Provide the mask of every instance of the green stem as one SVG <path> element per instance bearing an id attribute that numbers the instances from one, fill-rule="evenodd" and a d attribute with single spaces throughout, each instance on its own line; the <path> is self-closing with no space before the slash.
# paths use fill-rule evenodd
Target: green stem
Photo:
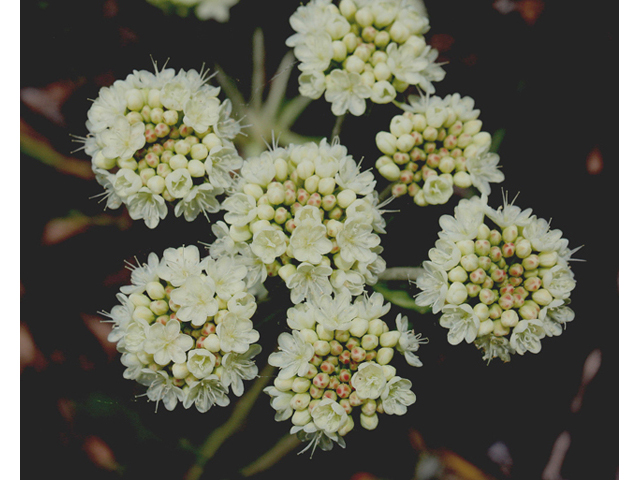
<path id="1" fill-rule="evenodd" d="M 253 61 L 252 84 L 252 92 L 250 102 L 252 109 L 259 110 L 262 105 L 262 98 L 265 81 L 265 57 L 264 36 L 261 29 L 257 28 L 254 33 L 253 40 Z"/>
<path id="2" fill-rule="evenodd" d="M 275 371 L 274 366 L 268 365 L 263 368 L 252 386 L 237 402 L 228 420 L 223 424 L 212 432 L 200 449 L 198 457 L 185 476 L 185 480 L 198 480 L 202 475 L 206 465 L 226 440 L 241 428 L 252 408 L 259 396 L 270 381 Z"/>
<path id="3" fill-rule="evenodd" d="M 388 268 L 380 274 L 379 273 L 378 279 L 387 281 L 402 280 L 402 281 L 411 280 L 415 281 L 420 273 L 425 270 L 421 267 L 391 267 L 393 268 Z"/>
<path id="4" fill-rule="evenodd" d="M 264 471 L 276 464 L 280 460 L 294 449 L 302 444 L 296 435 L 288 434 L 280 439 L 273 447 L 253 462 L 239 471 L 240 475 L 244 477 L 249 477 Z"/>
<path id="5" fill-rule="evenodd" d="M 344 120 L 346 116 L 346 113 L 337 117 L 329 140 L 333 140 L 335 137 L 339 136 Z"/>

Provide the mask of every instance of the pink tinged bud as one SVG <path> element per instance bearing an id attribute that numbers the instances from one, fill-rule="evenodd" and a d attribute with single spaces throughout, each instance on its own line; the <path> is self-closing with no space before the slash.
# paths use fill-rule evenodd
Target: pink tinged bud
<path id="1" fill-rule="evenodd" d="M 505 294 L 504 294 L 499 298 L 498 303 L 501 308 L 505 310 L 511 309 L 514 305 L 515 300 L 514 299 L 513 295 L 507 293 Z"/>
<path id="2" fill-rule="evenodd" d="M 402 152 L 397 152 L 393 154 L 393 159 L 395 163 L 399 165 L 403 165 L 409 162 L 410 158 L 409 154 Z"/>
<path id="3" fill-rule="evenodd" d="M 515 293 L 517 294 L 513 294 L 514 301 L 513 308 L 514 308 L 518 309 L 524 305 L 525 299 L 526 297 L 520 294 Z"/>
<path id="4" fill-rule="evenodd" d="M 350 337 L 346 343 L 346 345 L 345 345 L 348 350 L 352 350 L 354 348 L 358 346 L 360 346 L 360 342 L 357 338 L 351 337 Z"/>
<path id="5" fill-rule="evenodd" d="M 365 415 L 374 415 L 376 411 L 377 407 L 376 401 L 373 399 L 366 399 L 362 404 L 361 408 L 361 412 Z"/>
<path id="6" fill-rule="evenodd" d="M 359 406 L 363 404 L 363 400 L 357 395 L 357 392 L 353 391 L 352 392 L 349 396 L 349 402 L 352 407 L 354 407 Z"/>
<path id="7" fill-rule="evenodd" d="M 350 363 L 351 353 L 349 350 L 344 350 L 338 357 L 340 362 L 346 365 Z"/>
<path id="8" fill-rule="evenodd" d="M 427 155 L 422 149 L 415 147 L 411 150 L 410 155 L 410 157 L 413 162 L 424 162 L 426 159 Z"/>
<path id="9" fill-rule="evenodd" d="M 341 354 L 343 350 L 343 346 L 336 340 L 331 340 L 329 343 L 331 355 L 336 356 L 340 355 Z"/>
<path id="10" fill-rule="evenodd" d="M 488 239 L 491 244 L 491 245 L 495 246 L 500 244 L 502 240 L 502 236 L 501 233 L 497 230 L 494 229 L 490 231 L 489 237 Z"/>
<path id="11" fill-rule="evenodd" d="M 444 147 L 448 149 L 454 149 L 457 144 L 457 137 L 454 135 L 449 135 L 444 139 L 443 143 Z"/>
<path id="12" fill-rule="evenodd" d="M 152 168 L 156 168 L 159 164 L 160 163 L 160 159 L 158 155 L 154 153 L 147 153 L 144 158 L 144 160 L 148 166 Z"/>
<path id="13" fill-rule="evenodd" d="M 494 326 L 493 333 L 496 336 L 505 336 L 509 334 L 510 332 L 510 328 L 503 325 L 502 323 L 499 319 L 493 321 Z"/>
<path id="14" fill-rule="evenodd" d="M 403 170 L 400 175 L 399 180 L 401 182 L 405 184 L 409 184 L 413 182 L 414 176 L 413 172 L 412 172 L 408 170 Z"/>
<path id="15" fill-rule="evenodd" d="M 508 243 L 511 243 L 515 241 L 518 236 L 518 228 L 514 224 L 503 229 L 502 236 L 504 241 Z"/>
<path id="16" fill-rule="evenodd" d="M 374 360 L 377 356 L 377 351 L 375 350 L 370 350 L 372 351 L 367 351 L 366 358 L 365 356 L 365 361 L 369 361 L 367 362 Z"/>
<path id="17" fill-rule="evenodd" d="M 486 271 L 481 268 L 479 268 L 470 273 L 469 277 L 472 283 L 480 285 L 485 281 L 486 277 Z"/>
<path id="18" fill-rule="evenodd" d="M 311 396 L 307 393 L 296 393 L 292 398 L 290 402 L 291 407 L 295 410 L 300 411 L 298 410 L 303 410 L 307 408 L 311 400 Z"/>
<path id="19" fill-rule="evenodd" d="M 364 361 L 366 356 L 366 352 L 364 348 L 357 346 L 351 349 L 351 360 L 358 363 Z"/>
<path id="20" fill-rule="evenodd" d="M 406 184 L 396 184 L 392 186 L 392 188 L 391 192 L 394 197 L 398 197 L 402 196 L 406 194 L 408 189 Z"/>
<path id="21" fill-rule="evenodd" d="M 321 195 L 316 192 L 316 193 L 311 194 L 308 200 L 307 201 L 307 205 L 315 206 L 316 207 L 320 207 L 322 203 L 322 199 Z"/>
<path id="22" fill-rule="evenodd" d="M 158 137 L 153 129 L 146 129 L 144 134 L 145 138 L 146 143 L 152 143 L 156 141 Z"/>
<path id="23" fill-rule="evenodd" d="M 350 332 L 347 330 L 335 330 L 334 333 L 335 340 L 338 342 L 344 343 L 348 342 L 348 341 L 350 337 Z M 333 353 L 332 353 L 332 355 L 338 355 Z M 341 344 L 340 347 L 342 348 Z"/>
<path id="24" fill-rule="evenodd" d="M 505 243 L 502 248 L 503 257 L 508 258 L 512 257 L 515 253 L 515 245 L 512 243 Z"/>
<path id="25" fill-rule="evenodd" d="M 489 252 L 489 256 L 493 262 L 497 262 L 502 258 L 502 254 L 501 249 L 497 246 L 492 246 Z"/>
<path id="26" fill-rule="evenodd" d="M 335 367 L 332 363 L 325 361 L 319 366 L 321 371 L 330 375 L 331 374 L 335 371 Z"/>
<path id="27" fill-rule="evenodd" d="M 336 205 L 337 201 L 335 195 L 331 194 L 330 195 L 326 195 L 322 198 L 321 203 L 322 207 L 325 211 L 329 211 L 333 209 Z M 316 195 L 318 194 L 313 194 Z M 307 203 L 310 204 L 312 203 Z"/>
<path id="28" fill-rule="evenodd" d="M 312 398 L 317 399 L 321 398 L 322 397 L 324 393 L 324 389 L 323 388 L 319 388 L 314 385 L 312 385 L 309 390 L 309 393 Z"/>
<path id="29" fill-rule="evenodd" d="M 523 286 L 519 286 L 514 289 L 514 295 L 519 295 L 525 298 L 528 296 L 529 293 Z"/>
<path id="30" fill-rule="evenodd" d="M 288 233 L 292 233 L 296 226 L 293 219 L 289 219 L 285 224 L 285 229 Z"/>
<path id="31" fill-rule="evenodd" d="M 329 384 L 330 378 L 328 377 L 330 376 L 325 373 L 319 373 L 314 377 L 313 381 L 313 385 L 317 387 L 322 389 L 326 388 Z"/>
<path id="32" fill-rule="evenodd" d="M 509 294 L 513 294 L 515 289 L 514 286 L 510 285 L 506 285 L 500 288 L 500 294 L 502 295 Z"/>
<path id="33" fill-rule="evenodd" d="M 491 259 L 487 256 L 479 256 L 478 259 L 479 268 L 483 269 L 484 271 L 489 270 L 492 264 Z"/>
<path id="34" fill-rule="evenodd" d="M 532 320 L 537 318 L 538 312 L 536 308 L 526 303 L 518 310 L 519 316 L 526 320 Z"/>
<path id="35" fill-rule="evenodd" d="M 342 208 L 338 207 L 334 207 L 329 213 L 329 218 L 335 220 L 340 220 L 342 217 L 344 212 Z"/>
<path id="36" fill-rule="evenodd" d="M 411 183 L 408 187 L 408 192 L 411 197 L 415 197 L 422 189 L 421 188 L 418 184 L 414 183 Z"/>
<path id="37" fill-rule="evenodd" d="M 341 383 L 337 376 L 331 376 L 330 379 L 329 384 L 327 388 L 331 390 L 336 390 L 340 384 Z"/>
<path id="38" fill-rule="evenodd" d="M 379 337 L 375 335 L 369 334 L 367 334 L 362 337 L 362 348 L 363 348 L 368 351 L 374 349 L 378 346 L 379 342 Z"/>
<path id="39" fill-rule="evenodd" d="M 475 241 L 474 250 L 476 255 L 481 256 L 485 256 L 489 254 L 490 252 L 491 246 L 489 241 L 485 240 L 477 240 Z"/>
<path id="40" fill-rule="evenodd" d="M 522 260 L 522 264 L 524 269 L 528 271 L 532 270 L 537 269 L 540 263 L 539 258 L 537 255 L 530 255 Z"/>
<path id="41" fill-rule="evenodd" d="M 170 128 L 167 124 L 163 123 L 158 123 L 155 127 L 154 132 L 158 138 L 162 138 L 166 136 L 170 133 Z"/>
<path id="42" fill-rule="evenodd" d="M 527 278 L 524 282 L 524 287 L 527 291 L 532 292 L 534 292 L 540 289 L 542 285 L 542 280 L 538 277 L 529 277 L 531 278 Z"/>
<path id="43" fill-rule="evenodd" d="M 519 286 L 522 282 L 524 280 L 520 277 L 510 277 L 509 280 L 509 284 L 513 285 L 515 287 Z"/>
<path id="44" fill-rule="evenodd" d="M 332 400 L 337 401 L 338 399 L 336 392 L 332 390 L 325 390 L 323 394 L 323 398 L 328 398 Z"/>
<path id="45" fill-rule="evenodd" d="M 164 325 L 166 325 L 170 318 L 168 315 L 162 315 L 156 318 L 156 323 L 160 323 Z"/>
<path id="46" fill-rule="evenodd" d="M 309 193 L 306 190 L 302 189 L 298 189 L 296 197 L 298 202 L 302 205 L 306 205 L 306 204 L 310 197 Z"/>
<path id="47" fill-rule="evenodd" d="M 347 414 L 350 414 L 353 410 L 353 408 L 348 399 L 349 398 L 343 398 L 339 401 L 339 405 L 344 409 Z M 340 396 L 339 393 L 338 396 Z"/>
<path id="48" fill-rule="evenodd" d="M 426 163 L 428 166 L 434 169 L 438 167 L 440 163 L 441 159 L 441 157 L 434 153 L 432 153 L 427 156 Z"/>
<path id="49" fill-rule="evenodd" d="M 482 288 L 478 285 L 474 284 L 469 283 L 471 284 L 466 284 L 467 292 L 468 296 L 472 298 L 474 298 L 478 296 Z"/>
<path id="50" fill-rule="evenodd" d="M 483 288 L 480 292 L 479 295 L 479 299 L 482 303 L 486 305 L 490 305 L 495 302 L 496 299 L 493 291 L 487 288 Z"/>
<path id="51" fill-rule="evenodd" d="M 505 271 L 501 269 L 495 269 L 491 274 L 491 278 L 494 282 L 499 283 L 504 282 L 502 281 L 506 280 L 507 276 Z"/>
<path id="52" fill-rule="evenodd" d="M 341 369 L 338 375 L 338 379 L 343 383 L 349 383 L 351 379 L 352 375 L 350 371 L 346 369 Z"/>
<path id="53" fill-rule="evenodd" d="M 318 369 L 313 365 L 309 365 L 309 367 L 307 371 L 303 376 L 311 380 L 312 379 L 317 375 L 318 371 Z"/>
<path id="54" fill-rule="evenodd" d="M 494 320 L 500 318 L 503 312 L 502 308 L 496 303 L 495 303 L 490 306 L 489 311 L 489 317 Z"/>
<path id="55" fill-rule="evenodd" d="M 519 277 L 523 275 L 524 271 L 523 265 L 515 263 L 517 264 L 512 264 L 509 268 L 509 275 L 513 277 Z"/>

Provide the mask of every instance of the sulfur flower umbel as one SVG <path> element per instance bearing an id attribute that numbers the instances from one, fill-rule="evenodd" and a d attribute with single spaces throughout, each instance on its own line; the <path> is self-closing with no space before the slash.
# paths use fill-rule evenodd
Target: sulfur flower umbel
<path id="1" fill-rule="evenodd" d="M 412 366 L 422 366 L 415 353 L 420 344 L 426 341 L 407 329 L 408 320 L 399 314 L 396 320 L 398 329 L 393 329 L 381 318 L 389 312 L 390 304 L 385 304 L 380 292 L 369 296 L 365 294 L 353 299 L 349 296 L 325 296 L 302 303 L 290 308 L 287 313 L 287 321 L 292 333 L 283 332 L 278 339 L 280 350 L 269 355 L 269 363 L 280 368 L 273 385 L 264 390 L 271 398 L 271 405 L 276 411 L 276 421 L 292 420 L 291 433 L 297 433 L 301 440 L 310 442 L 306 448 L 330 450 L 334 442 L 345 447 L 344 436 L 354 428 L 356 417 L 363 428 L 371 431 L 378 426 L 378 414 L 403 415 L 416 400 L 410 381 L 397 375 L 396 368 L 390 365 L 396 351 Z"/>
<path id="2" fill-rule="evenodd" d="M 230 9 L 240 1 L 238 0 L 146 0 L 151 4 L 160 8 L 167 13 L 176 13 L 177 15 L 185 17 L 192 13 L 200 20 L 208 20 L 213 19 L 220 23 L 228 22 L 230 15 Z"/>
<path id="3" fill-rule="evenodd" d="M 427 45 L 423 36 L 429 29 L 429 21 L 423 8 L 419 8 L 416 1 L 402 0 L 391 2 L 384 0 L 341 0 L 337 6 L 329 0 L 312 0 L 305 5 L 300 6 L 290 18 L 290 24 L 296 33 L 287 39 L 286 44 L 294 49 L 294 54 L 300 62 L 299 90 L 302 95 L 316 100 L 324 94 L 326 100 L 330 102 L 333 114 L 339 116 L 348 112 L 356 116 L 362 115 L 366 108 L 366 100 L 381 104 L 391 103 L 397 95 L 413 84 L 430 93 L 434 91 L 432 82 L 443 80 L 445 72 L 435 61 L 439 53 Z"/>
<path id="4" fill-rule="evenodd" d="M 461 200 L 455 210 L 454 216 L 444 215 L 440 218 L 441 232 L 434 248 L 429 251 L 429 260 L 423 263 L 424 272 L 417 278 L 417 286 L 423 291 L 416 296 L 416 305 L 431 306 L 433 313 L 441 313 L 440 324 L 448 330 L 448 342 L 454 345 L 462 342 L 473 343 L 484 352 L 483 359 L 489 361 L 497 356 L 507 363 L 511 354 L 538 353 L 541 349 L 541 339 L 547 336 L 558 336 L 575 315 L 569 307 L 570 295 L 576 284 L 569 262 L 575 250 L 568 250 L 568 242 L 557 229 L 551 229 L 548 222 L 533 215 L 531 209 L 522 210 L 505 199 L 503 206 L 495 210 L 488 206 L 486 197 L 474 197 L 470 200 Z"/>
<path id="5" fill-rule="evenodd" d="M 227 264 L 223 268 L 231 268 L 235 275 L 225 281 L 219 281 L 215 272 L 218 263 L 210 257 L 201 258 L 197 246 L 166 249 L 161 259 L 152 253 L 145 264 L 131 267 L 133 284 L 123 287 L 117 297 L 120 303 L 109 312 L 103 312 L 114 324 L 108 340 L 117 343 L 117 350 L 122 353 L 121 361 L 126 367 L 123 377 L 135 380 L 148 387 L 146 397 L 157 404 L 161 399 L 167 410 L 173 410 L 180 401 L 186 409 L 195 404 L 197 410 L 204 413 L 214 406 L 225 406 L 229 404 L 229 388 L 239 397 L 244 391 L 243 381 L 255 378 L 259 370 L 252 359 L 262 350 L 256 342 L 260 339 L 251 319 L 257 308 L 254 296 L 248 293 L 244 278 L 248 270 L 241 265 Z"/>
<path id="6" fill-rule="evenodd" d="M 361 172 L 359 166 L 343 146 L 336 142 L 329 144 L 324 138 L 319 144 L 311 143 L 274 148 L 246 161 L 242 167 L 235 187 L 236 191 L 222 203 L 225 223 L 220 221 L 212 228 L 218 238 L 211 247 L 210 254 L 217 258 L 239 251 L 244 262 L 256 272 L 256 278 L 279 275 L 291 291 L 291 300 L 295 305 L 306 299 L 345 291 L 354 296 L 362 294 L 365 284 L 375 284 L 379 273 L 385 269 L 385 263 L 380 255 L 381 251 L 379 233 L 383 233 L 385 224 L 374 187 L 376 182 L 371 171 Z"/>
<path id="7" fill-rule="evenodd" d="M 231 116 L 231 104 L 229 100 L 221 101 L 218 96 L 220 88 L 208 85 L 206 72 L 166 69 L 158 70 L 155 64 L 155 72 L 136 71 L 109 87 L 103 87 L 89 109 L 86 125 L 90 135 L 83 139 L 85 152 L 92 157 L 92 168 L 99 183 L 105 188 L 106 207 L 116 209 L 124 202 L 132 219 L 143 219 L 148 228 L 155 228 L 168 212 L 168 204 L 173 204 L 175 216 L 183 215 L 187 221 L 193 221 L 201 212 L 205 215 L 219 211 L 220 205 L 217 197 L 231 186 L 231 172 L 242 165 L 242 159 L 238 154 L 232 140 L 240 131 L 240 126 Z"/>
<path id="8" fill-rule="evenodd" d="M 490 183 L 501 183 L 505 178 L 498 165 L 499 156 L 488 151 L 491 141 L 491 134 L 481 131 L 482 123 L 478 118 L 480 111 L 474 108 L 473 98 L 453 94 L 442 98 L 435 96 L 409 96 L 409 104 L 401 104 L 406 113 L 392 117 L 389 132 L 379 132 L 376 136 L 376 144 L 383 155 L 376 161 L 376 168 L 383 177 L 393 183 L 392 194 L 397 197 L 408 193 L 417 205 L 445 204 L 452 195 L 454 186 L 461 188 L 475 187 L 482 195 L 490 195 Z"/>

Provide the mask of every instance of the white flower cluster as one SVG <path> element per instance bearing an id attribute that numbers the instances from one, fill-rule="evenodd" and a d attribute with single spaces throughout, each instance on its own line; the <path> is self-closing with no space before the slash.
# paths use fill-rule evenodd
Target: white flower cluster
<path id="1" fill-rule="evenodd" d="M 374 175 L 368 171 L 362 172 L 345 147 L 336 143 L 330 144 L 324 138 L 319 144 L 313 143 L 274 148 L 244 162 L 238 178 L 237 191 L 222 203 L 225 223 L 220 221 L 212 228 L 218 239 L 211 247 L 210 253 L 215 258 L 240 252 L 247 264 L 251 264 L 257 278 L 279 275 L 291 291 L 291 300 L 295 305 L 306 299 L 347 291 L 354 296 L 362 294 L 365 284 L 376 284 L 379 273 L 387 266 L 380 255 L 382 250 L 378 233 L 383 233 L 385 224 L 376 196 Z"/>
<path id="2" fill-rule="evenodd" d="M 483 350 L 485 361 L 499 356 L 506 363 L 515 351 L 522 356 L 527 350 L 537 354 L 541 349 L 541 339 L 547 336 L 557 336 L 561 334 L 566 323 L 574 320 L 574 313 L 568 306 L 571 292 L 575 287 L 574 275 L 568 263 L 575 250 L 568 250 L 568 242 L 557 229 L 551 229 L 548 222 L 533 215 L 531 209 L 523 210 L 505 200 L 504 206 L 495 210 L 488 206 L 486 198 L 474 197 L 470 200 L 461 200 L 453 216 L 443 215 L 440 219 L 441 232 L 434 248 L 429 251 L 429 260 L 423 263 L 424 271 L 417 280 L 417 286 L 423 291 L 416 296 L 416 305 L 431 306 L 433 313 L 443 312 L 439 324 L 449 329 L 448 342 L 455 345 L 465 340 Z M 496 225 L 492 229 L 485 222 L 485 216 Z"/>
<path id="3" fill-rule="evenodd" d="M 160 260 L 154 253 L 149 255 L 147 263 L 132 269 L 132 284 L 123 287 L 117 297 L 120 303 L 105 315 L 115 322 L 108 341 L 117 342 L 117 350 L 122 353 L 121 362 L 127 367 L 123 377 L 135 380 L 148 387 L 146 394 L 150 401 L 162 401 L 168 410 L 173 410 L 179 401 L 187 408 L 194 404 L 199 412 L 207 412 L 213 405 L 224 406 L 229 404 L 229 388 L 237 397 L 244 393 L 243 381 L 254 379 L 259 371 L 252 358 L 262 350 L 257 343 L 260 334 L 253 328 L 252 317 L 257 307 L 254 297 L 248 292 L 244 278 L 248 270 L 229 257 L 217 261 L 208 256 L 201 260 L 197 246 L 166 249 Z"/>
<path id="4" fill-rule="evenodd" d="M 213 19 L 220 23 L 224 23 L 228 21 L 230 17 L 230 9 L 240 1 L 238 0 L 146 0 L 151 4 L 159 8 L 168 13 L 174 13 L 184 17 L 193 12 L 198 19 L 203 20 Z"/>
<path id="5" fill-rule="evenodd" d="M 168 212 L 167 202 L 175 204 L 175 216 L 183 215 L 187 221 L 193 221 L 201 211 L 205 214 L 219 211 L 220 206 L 216 196 L 223 193 L 231 184 L 230 172 L 240 167 L 242 162 L 231 140 L 240 132 L 240 125 L 231 118 L 231 104 L 228 99 L 221 103 L 218 94 L 220 89 L 206 84 L 205 72 L 164 69 L 160 71 L 153 73 L 146 71 L 136 71 L 109 87 L 103 87 L 88 112 L 87 126 L 89 134 L 85 141 L 85 150 L 92 158 L 92 167 L 98 181 L 105 189 L 106 206 L 114 209 L 125 203 L 132 219 L 143 219 L 149 228 L 155 228 Z"/>
<path id="6" fill-rule="evenodd" d="M 310 442 L 307 448 L 319 446 L 324 450 L 331 449 L 334 441 L 344 448 L 344 436 L 355 427 L 354 417 L 359 406 L 359 422 L 364 429 L 373 430 L 378 426 L 378 414 L 403 415 L 416 399 L 411 382 L 395 374 L 397 369 L 389 364 L 397 350 L 411 366 L 423 366 L 415 353 L 424 341 L 408 329 L 408 319 L 399 314 L 396 319 L 396 329 L 392 330 L 381 318 L 390 311 L 390 304 L 385 304 L 381 293 L 359 296 L 353 301 L 347 293 L 334 296 L 325 296 L 296 305 L 287 311 L 287 321 L 292 333 L 281 333 L 278 339 L 280 350 L 269 355 L 269 363 L 280 368 L 273 385 L 264 390 L 271 398 L 271 406 L 276 410 L 275 421 L 292 420 L 291 433 L 297 433 L 301 440 Z"/>
<path id="7" fill-rule="evenodd" d="M 312 0 L 306 5 L 300 6 L 290 19 L 290 24 L 296 33 L 287 39 L 286 45 L 294 48 L 294 54 L 300 62 L 299 91 L 304 96 L 317 99 L 324 95 L 336 116 L 349 112 L 357 116 L 362 115 L 366 108 L 366 98 L 377 104 L 385 104 L 394 100 L 398 92 L 402 92 L 414 84 L 431 94 L 434 90 L 431 82 L 443 80 L 445 72 L 435 61 L 439 53 L 427 45 L 423 36 L 429 29 L 429 21 L 423 9 L 417 8 L 415 1 L 403 0 L 392 2 L 385 0 L 341 0 L 338 7 L 329 0 Z"/>
<path id="8" fill-rule="evenodd" d="M 454 186 L 462 188 L 475 187 L 484 195 L 490 195 L 490 184 L 504 181 L 504 174 L 498 169 L 499 155 L 488 152 L 491 141 L 491 134 L 481 131 L 482 123 L 478 118 L 480 111 L 474 108 L 473 98 L 452 94 L 442 98 L 436 96 L 424 97 L 410 96 L 409 105 L 403 104 L 404 114 L 393 117 L 390 124 L 390 132 L 379 132 L 376 136 L 376 144 L 383 155 L 376 161 L 376 168 L 383 177 L 392 182 L 392 194 L 397 197 L 408 193 L 417 205 L 445 204 L 452 195 Z"/>

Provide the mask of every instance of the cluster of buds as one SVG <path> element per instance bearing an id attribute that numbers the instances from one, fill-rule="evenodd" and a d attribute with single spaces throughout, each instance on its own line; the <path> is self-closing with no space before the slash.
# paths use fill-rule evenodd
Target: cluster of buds
<path id="1" fill-rule="evenodd" d="M 240 125 L 231 118 L 231 104 L 228 99 L 221 103 L 218 97 L 220 89 L 207 84 L 206 72 L 165 69 L 159 71 L 136 71 L 109 87 L 103 87 L 88 112 L 87 127 L 90 133 L 84 141 L 86 153 L 92 156 L 92 167 L 98 181 L 105 189 L 106 206 L 115 209 L 124 203 L 133 219 L 143 219 L 149 228 L 155 228 L 168 212 L 167 203 L 174 204 L 176 217 L 184 214 L 186 221 L 193 221 L 201 211 L 205 214 L 217 212 L 221 206 L 216 197 L 231 185 L 231 172 L 241 166 L 242 160 L 231 141 L 240 131 Z"/>
<path id="2" fill-rule="evenodd" d="M 306 5 L 300 6 L 290 19 L 290 23 L 296 33 L 287 39 L 286 44 L 294 49 L 294 54 L 300 62 L 299 90 L 302 95 L 315 99 L 320 98 L 324 94 L 335 115 L 342 115 L 348 111 L 357 116 L 362 115 L 366 108 L 366 98 L 377 104 L 388 104 L 411 85 L 416 85 L 431 94 L 434 90 L 431 82 L 443 80 L 445 71 L 435 61 L 439 53 L 427 45 L 423 36 L 429 29 L 429 21 L 424 10 L 411 1 L 391 2 L 384 0 L 340 0 L 338 7 L 328 0 L 312 0 Z"/>
<path id="3" fill-rule="evenodd" d="M 309 447 L 319 445 L 324 450 L 331 449 L 334 441 L 344 447 L 344 436 L 355 427 L 355 416 L 363 428 L 371 431 L 378 426 L 378 414 L 403 415 L 416 399 L 409 380 L 401 378 L 390 363 L 396 351 L 404 355 L 411 366 L 422 366 L 415 354 L 422 340 L 408 329 L 408 319 L 398 314 L 394 331 L 381 318 L 390 310 L 390 304 L 385 305 L 381 294 L 376 293 L 369 297 L 365 295 L 357 297 L 352 303 L 350 296 L 323 297 L 317 301 L 302 302 L 287 311 L 287 322 L 292 331 L 278 336 L 279 351 L 270 354 L 269 363 L 280 368 L 273 385 L 264 390 L 271 396 L 271 405 L 276 411 L 276 421 L 283 421 L 290 418 L 293 425 L 290 433 L 297 433 L 301 440 L 310 442 Z"/>
<path id="4" fill-rule="evenodd" d="M 489 361 L 496 357 L 509 362 L 511 353 L 540 352 L 542 337 L 561 335 L 564 324 L 574 319 L 574 313 L 568 306 L 570 294 L 575 287 L 574 275 L 568 264 L 572 253 L 560 230 L 551 230 L 548 222 L 533 215 L 531 209 L 523 210 L 511 203 L 494 210 L 486 204 L 486 197 L 462 200 L 455 210 L 455 216 L 443 215 L 440 220 L 441 230 L 436 246 L 429 251 L 430 260 L 423 263 L 424 271 L 417 280 L 417 286 L 423 291 L 416 296 L 416 304 L 423 306 L 431 306 L 433 313 L 443 312 L 439 324 L 449 329 L 448 341 L 455 345 L 464 340 L 484 351 L 484 359 Z M 485 221 L 485 216 L 493 222 L 488 225 Z"/>
<path id="5" fill-rule="evenodd" d="M 484 195 L 490 195 L 490 182 L 503 182 L 504 176 L 498 168 L 499 158 L 497 154 L 487 152 L 491 142 L 491 134 L 481 131 L 482 122 L 478 119 L 480 111 L 474 108 L 474 99 L 454 94 L 443 99 L 436 96 L 426 97 L 411 96 L 409 105 L 402 105 L 406 113 L 392 117 L 389 132 L 379 132 L 376 136 L 377 147 L 384 154 L 376 161 L 376 168 L 383 177 L 393 183 L 392 194 L 396 197 L 409 194 L 417 205 L 445 204 L 452 195 L 454 186 L 461 188 L 475 187 Z"/>
<path id="6" fill-rule="evenodd" d="M 228 228 L 223 225 L 217 229 L 228 238 L 219 238 L 212 248 L 216 256 L 231 254 L 242 249 L 250 251 L 271 276 L 279 275 L 291 290 L 291 299 L 295 305 L 307 298 L 346 290 L 355 297 L 363 292 L 365 283 L 374 284 L 385 265 L 381 252 L 379 233 L 384 232 L 385 223 L 374 192 L 375 182 L 374 175 L 368 171 L 362 172 L 344 146 L 323 140 L 318 144 L 290 145 L 286 148 L 275 148 L 245 161 L 238 178 L 237 191 L 222 203 Z"/>
<path id="7" fill-rule="evenodd" d="M 237 4 L 240 0 L 147 0 L 150 4 L 160 8 L 167 14 L 176 14 L 180 16 L 185 17 L 193 13 L 198 19 L 203 20 L 213 19 L 220 23 L 224 23 L 228 21 L 230 17 L 230 8 Z"/>
<path id="8" fill-rule="evenodd" d="M 132 284 L 122 287 L 117 297 L 120 303 L 109 312 L 102 313 L 115 323 L 108 339 L 117 343 L 117 350 L 122 353 L 121 362 L 127 367 L 123 377 L 135 380 L 148 387 L 146 394 L 150 401 L 162 402 L 168 410 L 173 410 L 179 401 L 187 408 L 194 404 L 199 412 L 207 412 L 213 405 L 224 406 L 229 404 L 229 388 L 239 397 L 244 391 L 243 381 L 253 379 L 259 371 L 252 358 L 262 350 L 256 343 L 260 337 L 251 320 L 257 306 L 254 298 L 247 290 L 244 280 L 247 270 L 229 257 L 217 261 L 208 256 L 201 260 L 197 246 L 166 249 L 161 259 L 152 253 L 144 265 L 132 267 Z"/>

